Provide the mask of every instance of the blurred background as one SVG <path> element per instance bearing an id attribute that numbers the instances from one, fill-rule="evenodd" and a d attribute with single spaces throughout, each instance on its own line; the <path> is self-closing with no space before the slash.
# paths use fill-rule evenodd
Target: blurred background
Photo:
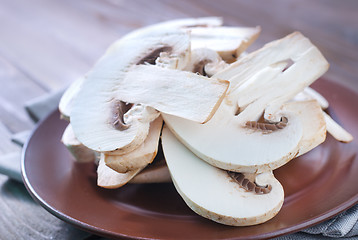
<path id="1" fill-rule="evenodd" d="M 288 0 L 252 1 L 209 1 L 187 0 L 182 1 L 156 0 L 149 1 L 141 0 L 130 1 L 116 0 L 79 0 L 75 1 L 65 0 L 34 0 L 30 2 L 23 0 L 5 0 L 0 2 L 0 79 L 1 83 L 0 96 L 0 117 L 4 125 L 11 133 L 29 128 L 31 124 L 27 121 L 21 105 L 25 101 L 50 91 L 56 90 L 66 86 L 75 79 L 87 72 L 90 68 L 112 42 L 132 30 L 136 28 L 162 21 L 177 18 L 208 16 L 222 16 L 226 25 L 261 26 L 263 31 L 257 41 L 250 47 L 249 51 L 258 48 L 267 42 L 284 36 L 294 31 L 300 31 L 311 39 L 318 47 L 331 64 L 330 69 L 326 76 L 332 79 L 350 81 L 357 79 L 358 39 L 358 3 L 354 0 L 318 0 L 314 1 L 304 0 L 298 1 Z"/>
<path id="2" fill-rule="evenodd" d="M 11 136 L 16 133 L 33 128 L 34 124 L 25 111 L 23 107 L 26 102 L 36 97 L 64 88 L 77 78 L 86 73 L 112 42 L 134 29 L 169 19 L 208 16 L 223 16 L 225 25 L 240 26 L 261 26 L 262 30 L 260 37 L 248 50 L 253 50 L 272 40 L 280 38 L 294 31 L 300 31 L 309 38 L 320 49 L 332 66 L 325 76 L 333 81 L 337 81 L 358 91 L 358 0 L 304 0 L 236 1 L 232 0 L 216 1 L 183 0 L 179 1 L 159 0 L 135 0 L 131 1 L 117 0 L 1 0 L 0 6 L 0 156 L 21 149 L 10 142 Z M 21 184 L 0 175 L 0 235 L 0 239 L 46 239 L 61 236 L 65 239 L 75 239 L 78 231 L 49 214 L 33 202 Z M 6 232 L 6 238 L 1 237 Z"/>

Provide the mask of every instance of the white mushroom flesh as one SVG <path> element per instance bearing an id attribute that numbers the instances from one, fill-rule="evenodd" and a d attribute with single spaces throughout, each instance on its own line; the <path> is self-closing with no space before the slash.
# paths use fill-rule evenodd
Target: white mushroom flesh
<path id="1" fill-rule="evenodd" d="M 115 98 L 119 98 L 125 102 L 140 103 L 154 108 L 161 112 L 173 115 L 201 123 L 207 122 L 216 111 L 225 95 L 227 89 L 229 85 L 228 81 L 213 78 L 209 78 L 192 73 L 173 69 L 169 69 L 148 65 L 139 65 L 133 67 L 126 75 L 122 81 L 116 85 L 117 89 Z"/>
<path id="2" fill-rule="evenodd" d="M 258 194 L 247 191 L 241 187 L 228 175 L 226 171 L 219 169 L 208 164 L 197 157 L 176 139 L 174 135 L 166 128 L 164 128 L 162 136 L 164 155 L 174 184 L 178 192 L 190 208 L 198 214 L 204 217 L 223 224 L 235 226 L 247 226 L 262 223 L 270 219 L 276 215 L 283 204 L 284 194 L 281 184 L 276 180 L 271 172 L 263 173 L 257 176 L 256 182 L 262 186 L 271 185 L 272 189 L 268 194 Z"/>

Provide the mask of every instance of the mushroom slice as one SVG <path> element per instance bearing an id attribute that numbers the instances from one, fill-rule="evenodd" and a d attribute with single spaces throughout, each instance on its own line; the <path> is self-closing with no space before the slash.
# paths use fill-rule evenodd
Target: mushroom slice
<path id="1" fill-rule="evenodd" d="M 214 75 L 219 78 L 230 80 L 230 88 L 223 102 L 213 117 L 208 123 L 200 125 L 193 122 L 164 114 L 162 114 L 166 124 L 181 141 L 198 156 L 213 165 L 227 170 L 243 172 L 264 172 L 280 167 L 299 153 L 301 137 L 306 133 L 305 129 L 321 125 L 323 116 L 320 107 L 306 110 L 300 112 L 286 107 L 285 103 L 311 83 L 327 70 L 328 64 L 316 47 L 299 33 L 294 33 L 282 39 L 268 44 L 260 50 L 243 57 L 220 72 Z M 292 59 L 293 63 L 290 67 L 286 69 L 287 59 Z M 264 114 L 264 121 L 260 124 L 255 124 L 260 118 Z M 314 128 L 318 133 L 322 128 Z M 307 116 L 310 122 L 304 121 Z M 287 123 L 279 123 L 287 120 Z"/>
<path id="2" fill-rule="evenodd" d="M 327 126 L 327 130 L 333 137 L 339 141 L 347 143 L 352 141 L 353 140 L 353 136 L 343 128 L 328 115 L 327 113 L 323 112 Z"/>
<path id="3" fill-rule="evenodd" d="M 211 77 L 212 76 L 218 72 L 222 71 L 224 69 L 229 66 L 215 51 L 207 48 L 199 48 L 191 51 L 191 58 L 189 63 L 184 69 L 184 70 L 199 74 L 200 75 Z"/>
<path id="4" fill-rule="evenodd" d="M 242 58 L 214 76 L 223 79 L 230 79 L 230 87 L 226 100 L 228 105 L 235 105 L 237 102 L 239 110 L 246 113 L 240 113 L 240 117 L 243 121 L 258 118 L 265 109 L 265 119 L 274 122 L 280 120 L 276 117 L 275 112 L 284 103 L 288 101 L 311 84 L 327 71 L 329 64 L 317 48 L 306 38 L 300 32 L 295 32 L 287 36 L 265 45 L 264 47 Z"/>
<path id="5" fill-rule="evenodd" d="M 273 170 L 283 165 L 295 157 L 302 152 L 306 152 L 324 141 L 325 137 L 325 124 L 322 111 L 316 101 L 309 102 L 295 102 L 284 104 L 277 113 L 282 119 L 280 123 L 257 122 L 253 121 L 247 122 L 245 126 L 241 126 L 233 117 L 229 118 L 225 118 L 228 112 L 223 115 L 217 113 L 210 122 L 199 127 L 197 124 L 188 124 L 189 121 L 181 121 L 181 119 L 167 115 L 163 115 L 166 124 L 178 138 L 185 145 L 196 155 L 214 166 L 224 169 L 237 172 L 258 173 Z"/>
<path id="6" fill-rule="evenodd" d="M 173 115 L 201 123 L 207 122 L 213 115 L 222 101 L 229 85 L 229 81 L 213 78 L 209 78 L 192 73 L 173 69 L 168 69 L 150 65 L 139 65 L 133 67 L 117 85 L 117 89 L 115 98 L 128 102 L 140 103 L 154 108 L 161 112 Z"/>
<path id="7" fill-rule="evenodd" d="M 282 186 L 275 178 L 271 172 L 267 172 L 257 175 L 255 182 L 262 187 L 266 186 L 270 186 L 271 190 L 265 194 L 248 191 L 243 188 L 235 181 L 230 177 L 227 171 L 211 166 L 197 157 L 178 141 L 168 128 L 164 127 L 162 134 L 162 139 L 164 155 L 174 184 L 178 192 L 190 208 L 198 214 L 204 217 L 223 224 L 235 226 L 245 226 L 257 224 L 267 221 L 276 215 L 282 206 L 284 198 L 284 192 Z"/>
<path id="8" fill-rule="evenodd" d="M 260 27 L 251 28 L 243 27 L 197 27 L 191 29 L 191 41 L 192 49 L 203 48 L 208 48 L 213 50 L 217 52 L 225 61 L 230 62 L 235 61 L 238 56 L 249 46 L 256 40 L 258 36 L 261 31 Z"/>
<path id="9" fill-rule="evenodd" d="M 70 115 L 72 108 L 72 104 L 74 99 L 80 90 L 82 84 L 84 80 L 84 78 L 79 78 L 73 82 L 66 90 L 64 94 L 62 96 L 59 103 L 59 110 L 61 114 L 61 118 L 66 119 L 64 120 L 70 121 Z"/>
<path id="10" fill-rule="evenodd" d="M 104 154 L 102 153 L 101 152 L 101 156 L 97 170 L 97 185 L 104 188 L 115 189 L 113 188 L 118 188 L 124 185 L 130 181 L 134 176 L 140 172 L 143 168 L 139 168 L 125 173 L 119 173 L 115 171 L 107 166 L 106 165 L 103 158 Z"/>
<path id="11" fill-rule="evenodd" d="M 96 151 L 112 151 L 118 149 L 124 149 L 133 150 L 141 144 L 147 136 L 150 122 L 160 115 L 157 111 L 147 106 L 135 104 L 129 110 L 127 105 L 118 95 L 118 87 L 123 80 L 130 69 L 138 64 L 148 64 L 152 63 L 150 59 L 154 59 L 159 56 L 161 51 L 166 51 L 170 52 L 173 59 L 177 59 L 178 65 L 186 64 L 190 47 L 189 42 L 189 37 L 186 32 L 172 30 L 155 36 L 143 36 L 143 39 L 120 40 L 110 47 L 106 54 L 100 59 L 94 67 L 86 76 L 81 88 L 73 102 L 71 114 L 71 122 L 76 136 L 84 145 Z M 128 110 L 126 113 L 122 110 Z"/>
<path id="12" fill-rule="evenodd" d="M 95 162 L 96 155 L 94 151 L 90 149 L 89 149 L 80 142 L 79 142 L 74 134 L 71 124 L 68 124 L 62 136 L 61 140 L 63 143 L 74 157 L 77 162 Z"/>
<path id="13" fill-rule="evenodd" d="M 107 152 L 103 154 L 103 159 L 104 157 L 105 164 L 114 170 L 120 173 L 125 173 L 136 169 L 143 168 L 153 161 L 157 153 L 160 134 L 163 122 L 162 118 L 159 117 L 151 123 L 148 135 L 143 143 L 139 147 L 132 151 L 126 154 L 120 155 L 116 155 L 116 152 Z"/>

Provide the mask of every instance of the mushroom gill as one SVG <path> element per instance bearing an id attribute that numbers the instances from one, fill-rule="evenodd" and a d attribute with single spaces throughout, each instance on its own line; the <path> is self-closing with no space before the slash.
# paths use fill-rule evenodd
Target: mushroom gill
<path id="1" fill-rule="evenodd" d="M 276 123 L 262 122 L 254 121 L 250 121 L 246 122 L 245 126 L 251 129 L 258 129 L 262 130 L 266 132 L 272 132 L 281 129 L 285 128 L 287 126 L 288 120 L 286 117 L 282 117 L 280 121 Z"/>
<path id="2" fill-rule="evenodd" d="M 205 70 L 205 65 L 212 62 L 210 59 L 204 59 L 200 61 L 193 66 L 193 68 L 192 72 L 194 73 L 198 73 L 198 74 L 203 76 L 207 76 L 207 74 Z"/>
<path id="3" fill-rule="evenodd" d="M 160 55 L 160 53 L 165 52 L 171 53 L 170 52 L 174 49 L 170 46 L 165 46 L 155 49 L 151 52 L 139 60 L 136 65 L 147 64 L 155 65 L 156 58 L 157 59 Z"/>
<path id="4" fill-rule="evenodd" d="M 112 124 L 115 129 L 121 131 L 123 131 L 129 128 L 131 126 L 124 122 L 124 114 L 130 110 L 133 105 L 134 104 L 124 102 L 122 101 L 117 101 L 114 103 L 112 119 L 113 120 Z"/>
<path id="5" fill-rule="evenodd" d="M 272 188 L 272 186 L 271 185 L 261 186 L 257 185 L 256 183 L 251 181 L 247 178 L 244 177 L 246 176 L 242 173 L 237 172 L 227 171 L 228 175 L 244 189 L 249 192 L 253 192 L 257 194 L 266 194 L 271 192 Z"/>

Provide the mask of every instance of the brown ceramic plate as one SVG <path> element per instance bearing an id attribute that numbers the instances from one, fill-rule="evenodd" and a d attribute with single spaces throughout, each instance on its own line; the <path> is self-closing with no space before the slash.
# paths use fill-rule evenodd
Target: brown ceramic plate
<path id="1" fill-rule="evenodd" d="M 286 195 L 285 201 L 282 209 L 276 217 L 263 224 L 250 227 L 232 227 L 221 225 L 205 219 L 193 213 L 184 203 L 172 184 L 127 185 L 122 188 L 114 190 L 106 190 L 96 186 L 96 167 L 92 164 L 76 164 L 60 141 L 62 133 L 67 125 L 65 121 L 60 120 L 58 112 L 54 112 L 45 120 L 39 124 L 25 148 L 22 164 L 23 177 L 27 188 L 34 198 L 51 213 L 65 221 L 85 230 L 101 235 L 113 238 L 161 239 L 245 239 L 268 238 L 294 232 L 326 220 L 358 202 L 358 148 L 356 140 L 348 144 L 339 143 L 329 136 L 326 142 L 307 154 L 275 171 L 275 174 L 284 187 Z M 314 86 L 330 101 L 329 113 L 358 139 L 358 112 L 355 105 L 358 101 L 358 94 L 336 83 L 325 80 L 320 80 Z"/>

